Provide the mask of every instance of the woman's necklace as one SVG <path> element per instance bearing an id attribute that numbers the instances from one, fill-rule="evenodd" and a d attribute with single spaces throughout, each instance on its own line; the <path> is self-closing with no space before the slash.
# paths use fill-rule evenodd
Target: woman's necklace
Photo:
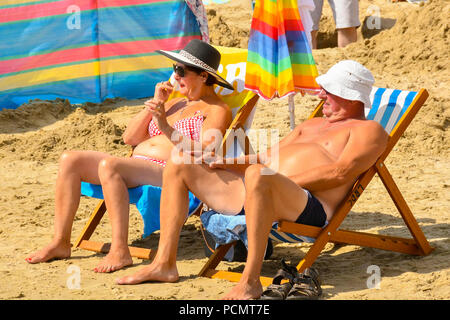
<path id="1" fill-rule="evenodd" d="M 180 113 L 179 120 L 182 119 L 183 119 L 184 111 L 189 108 L 189 106 L 195 103 L 197 101 L 189 100 L 187 97 L 186 100 L 185 104 L 181 109 Z"/>

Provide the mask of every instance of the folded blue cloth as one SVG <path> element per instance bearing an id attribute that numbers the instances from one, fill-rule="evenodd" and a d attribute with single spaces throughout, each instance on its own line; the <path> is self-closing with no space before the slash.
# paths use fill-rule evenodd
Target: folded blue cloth
<path id="1" fill-rule="evenodd" d="M 243 242 L 246 248 L 248 247 L 247 232 L 244 211 L 242 211 L 237 215 L 225 215 L 212 210 L 210 210 L 203 213 L 200 217 L 205 230 L 209 233 L 214 240 L 216 244 L 215 248 L 221 245 L 233 242 L 239 240 Z M 226 254 L 224 258 L 228 261 L 233 261 L 234 251 L 234 247 L 232 247 Z"/>
<path id="2" fill-rule="evenodd" d="M 225 215 L 217 212 L 213 210 L 210 210 L 203 213 L 200 218 L 205 228 L 211 235 L 215 241 L 217 246 L 233 242 L 234 241 L 241 240 L 247 248 L 247 234 L 246 223 L 244 214 L 232 215 Z"/>
<path id="3" fill-rule="evenodd" d="M 160 204 L 161 188 L 159 187 L 147 185 L 137 187 L 128 189 L 129 195 L 129 202 L 135 204 L 143 219 L 144 224 L 144 228 L 142 237 L 144 238 L 156 231 L 160 229 Z M 100 199 L 104 199 L 101 185 L 97 185 L 83 182 L 81 184 L 81 194 L 87 196 Z M 189 215 L 195 212 L 202 202 L 195 197 L 192 193 L 189 193 Z"/>
<path id="4" fill-rule="evenodd" d="M 215 250 L 218 246 L 237 241 L 241 241 L 248 250 L 248 241 L 244 208 L 238 215 L 225 215 L 212 210 L 204 212 L 200 217 L 203 225 L 205 229 L 215 242 Z M 235 250 L 236 246 L 232 246 L 224 257 L 225 260 L 230 261 L 243 261 L 241 260 L 235 260 Z M 273 250 L 271 240 L 268 239 L 265 255 L 265 259 L 270 258 Z M 242 251 L 241 253 L 238 255 L 242 255 Z"/>

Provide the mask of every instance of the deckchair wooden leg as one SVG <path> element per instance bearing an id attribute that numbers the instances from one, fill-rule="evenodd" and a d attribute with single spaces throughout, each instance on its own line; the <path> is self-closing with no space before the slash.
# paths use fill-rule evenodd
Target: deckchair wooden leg
<path id="1" fill-rule="evenodd" d="M 100 253 L 108 253 L 110 249 L 110 243 L 106 243 L 93 241 L 89 240 L 82 240 L 79 246 L 79 248 Z M 157 251 L 155 250 L 144 248 L 129 246 L 130 254 L 133 257 L 150 260 L 153 259 Z"/>
<path id="2" fill-rule="evenodd" d="M 201 270 L 198 275 L 201 276 L 207 276 L 208 271 L 210 270 L 214 270 L 217 266 L 223 259 L 226 254 L 229 250 L 236 242 L 231 243 L 219 246 L 213 253 L 210 257 L 206 264 L 205 264 Z"/>
<path id="3" fill-rule="evenodd" d="M 97 206 L 94 210 L 85 226 L 80 235 L 76 241 L 74 245 L 74 247 L 80 247 L 81 242 L 84 240 L 89 240 L 95 229 L 100 222 L 103 216 L 106 211 L 106 205 L 104 200 L 100 200 Z"/>
<path id="4" fill-rule="evenodd" d="M 359 179 L 359 181 L 353 188 L 345 199 L 343 203 L 328 224 L 316 239 L 314 243 L 305 256 L 299 263 L 297 266 L 298 272 L 303 272 L 307 268 L 311 267 L 314 262 L 336 231 L 354 204 L 361 195 L 368 184 L 377 171 L 372 167 L 364 173 Z"/>
<path id="5" fill-rule="evenodd" d="M 326 234 L 326 232 L 322 232 L 308 251 L 305 256 L 299 263 L 297 266 L 297 270 L 301 273 L 305 271 L 305 269 L 310 268 L 325 247 L 329 240 L 327 239 L 329 238 Z"/>
<path id="6" fill-rule="evenodd" d="M 429 254 L 433 249 L 430 245 L 417 222 L 410 209 L 397 186 L 388 170 L 383 162 L 381 162 L 376 167 L 378 174 L 388 192 L 394 203 L 401 215 L 410 232 L 415 240 L 417 245 L 422 252 L 423 256 Z"/>
<path id="7" fill-rule="evenodd" d="M 242 275 L 241 273 L 228 271 L 216 270 L 215 269 L 217 266 L 223 259 L 226 254 L 229 250 L 237 242 L 233 242 L 218 247 L 210 257 L 206 264 L 202 268 L 198 275 L 204 277 L 215 279 L 222 279 L 227 280 L 233 282 L 237 282 L 241 279 Z M 265 277 L 261 276 L 260 280 L 263 286 L 267 286 L 271 284 L 273 279 L 269 277 Z"/>
<path id="8" fill-rule="evenodd" d="M 413 255 L 421 255 L 423 254 L 413 238 L 404 238 L 385 235 L 361 232 L 340 229 L 331 234 L 329 241 L 335 243 L 356 245 L 398 252 Z M 313 238 L 317 238 L 322 231 L 322 228 L 305 225 L 287 221 L 281 221 L 279 225 L 279 231 L 295 234 L 299 234 Z"/>

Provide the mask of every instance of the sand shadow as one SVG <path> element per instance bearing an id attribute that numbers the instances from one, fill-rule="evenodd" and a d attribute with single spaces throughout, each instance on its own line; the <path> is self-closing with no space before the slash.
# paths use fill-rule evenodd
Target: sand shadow
<path id="1" fill-rule="evenodd" d="M 366 16 L 361 26 L 361 33 L 364 39 L 367 39 L 372 37 L 380 33 L 385 30 L 387 30 L 393 28 L 396 22 L 396 19 L 369 16 L 369 17 Z"/>
<path id="2" fill-rule="evenodd" d="M 187 224 L 184 225 L 180 236 L 178 252 L 177 256 L 177 260 L 192 260 L 203 259 L 205 258 L 203 241 L 203 237 L 200 230 L 196 229 L 195 225 Z M 159 232 L 156 232 L 143 239 L 138 239 L 131 241 L 130 246 L 155 250 L 156 251 L 158 247 L 159 241 Z"/>

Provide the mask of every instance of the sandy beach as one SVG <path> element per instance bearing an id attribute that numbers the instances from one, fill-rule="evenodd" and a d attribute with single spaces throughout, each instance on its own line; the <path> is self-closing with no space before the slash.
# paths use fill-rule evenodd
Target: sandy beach
<path id="1" fill-rule="evenodd" d="M 450 114 L 449 29 L 450 3 L 446 1 L 430 0 L 426 4 L 394 3 L 384 0 L 360 0 L 360 18 L 362 25 L 358 30 L 358 41 L 344 48 L 337 48 L 334 24 L 329 6 L 325 4 L 319 32 L 319 49 L 312 51 L 320 74 L 340 60 L 353 59 L 365 65 L 374 74 L 376 86 L 411 90 L 428 89 L 430 96 L 386 161 L 387 166 L 434 250 L 429 256 L 412 256 L 375 249 L 328 244 L 314 264 L 322 278 L 323 300 L 426 299 L 446 300 L 450 298 L 450 242 L 449 238 L 450 210 L 450 177 L 449 134 Z M 14 110 L 0 110 L 0 171 L 3 182 L 0 187 L 0 299 L 44 299 L 94 300 L 105 299 L 206 300 L 219 299 L 235 285 L 231 282 L 198 277 L 198 273 L 206 261 L 198 216 L 189 218 L 182 231 L 178 256 L 179 282 L 171 284 L 150 283 L 134 286 L 115 285 L 116 278 L 133 273 L 150 261 L 134 258 L 134 266 L 109 274 L 98 274 L 92 270 L 105 255 L 73 248 L 71 258 L 47 263 L 31 265 L 25 261 L 27 255 L 39 249 L 50 241 L 53 232 L 54 192 L 59 156 L 66 149 L 97 150 L 124 156 L 130 151 L 120 138 L 130 118 L 141 110 L 146 99 L 127 100 L 118 98 L 98 104 L 71 105 L 68 101 L 32 101 Z M 410 237 L 409 232 L 381 182 L 376 176 L 345 221 L 343 228 L 359 231 Z M 252 11 L 249 0 L 231 0 L 224 4 L 211 4 L 206 7 L 212 44 L 247 48 Z M 259 129 L 278 128 L 282 139 L 289 131 L 288 99 L 259 100 L 252 128 Z M 308 250 L 310 244 L 276 244 L 271 258 L 264 263 L 262 275 L 273 276 L 280 267 L 281 258 L 295 266 Z M 130 244 L 152 248 L 158 245 L 158 232 L 145 239 L 141 239 L 143 224 L 137 209 L 132 205 L 130 216 Z M 319 101 L 317 97 L 297 94 L 294 99 L 296 124 L 307 118 Z M 82 197 L 71 237 L 75 241 L 98 200 Z M 106 216 L 91 239 L 106 242 L 110 241 L 111 229 Z M 368 269 L 371 264 L 379 267 L 381 278 L 379 289 L 367 287 Z M 365 21 L 378 9 L 381 19 L 381 29 L 368 29 Z M 223 261 L 218 268 L 242 271 L 245 263 Z M 79 288 L 71 288 L 69 278 L 78 271 L 81 279 Z"/>

